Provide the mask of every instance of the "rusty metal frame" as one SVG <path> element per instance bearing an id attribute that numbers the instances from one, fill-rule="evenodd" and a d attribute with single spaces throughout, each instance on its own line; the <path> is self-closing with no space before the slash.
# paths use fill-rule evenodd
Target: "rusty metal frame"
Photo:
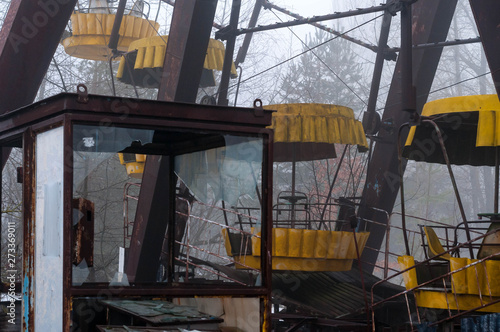
<path id="1" fill-rule="evenodd" d="M 397 156 L 397 128 L 402 124 L 409 121 L 410 116 L 409 112 L 402 112 L 401 88 L 403 83 L 401 75 L 402 67 L 402 60 L 398 59 L 391 84 L 382 121 L 391 121 L 395 125 L 383 133 L 382 142 L 377 142 L 373 151 L 366 178 L 362 202 L 357 214 L 363 219 L 374 220 L 382 223 L 386 221 L 379 218 L 370 211 L 369 207 L 374 206 L 387 211 L 390 215 L 399 190 L 399 184 Z M 412 5 L 413 27 L 413 43 L 418 44 L 440 42 L 445 40 L 457 2 L 456 0 L 420 0 Z M 416 94 L 417 112 L 420 113 L 423 106 L 427 99 L 435 72 L 442 52 L 442 48 L 413 50 L 413 84 L 417 89 Z M 385 232 L 385 227 L 369 227 L 370 234 L 367 244 L 367 248 L 362 252 L 362 261 L 376 263 L 378 252 L 369 248 L 380 248 Z M 366 271 L 372 272 L 374 267 L 369 264 L 365 264 Z M 362 227 L 367 224 L 362 220 Z"/>
<path id="2" fill-rule="evenodd" d="M 12 0 L 0 34 L 0 75 L 3 79 L 0 83 L 0 90 L 2 94 L 0 101 L 0 113 L 4 113 L 32 102 L 51 62 L 52 57 L 59 43 L 60 37 L 68 21 L 77 1 L 73 0 L 61 1 L 42 1 Z"/>
<path id="3" fill-rule="evenodd" d="M 34 314 L 35 310 L 34 301 L 34 282 L 33 278 L 35 271 L 34 251 L 35 249 L 34 243 L 35 239 L 35 207 L 34 203 L 36 198 L 35 159 L 35 150 L 34 133 L 29 127 L 23 134 L 23 226 L 23 281 L 22 285 L 23 291 L 23 306 L 22 329 L 25 331 L 34 331 L 34 325 L 35 319 Z"/>
<path id="4" fill-rule="evenodd" d="M 227 295 L 250 296 L 263 296 L 270 299 L 271 273 L 271 266 L 270 255 L 262 254 L 262 263 L 263 285 L 259 287 L 224 286 L 218 287 L 211 285 L 177 285 L 174 289 L 170 284 L 142 285 L 135 287 L 116 289 L 110 289 L 107 283 L 98 283 L 87 286 L 71 286 L 71 277 L 67 283 L 71 296 L 88 296 L 101 294 L 104 290 L 112 296 L 130 296 L 145 295 L 178 296 L 200 295 L 207 296 Z M 272 131 L 268 129 L 246 128 L 239 128 L 238 132 L 262 136 L 264 143 L 263 164 L 268 163 L 272 155 L 272 147 L 265 145 L 272 141 Z M 263 204 L 262 209 L 262 217 L 267 216 L 267 227 L 262 230 L 261 252 L 265 253 L 271 250 L 271 229 L 272 225 L 271 218 L 272 209 Z M 193 129 L 192 123 L 179 124 L 179 121 L 163 121 L 157 119 L 154 123 L 154 128 Z M 89 120 L 87 115 L 72 115 L 66 115 L 70 128 L 74 123 L 83 124 L 99 124 L 100 117 Z M 272 198 L 270 185 L 272 178 L 272 168 L 268 166 L 268 172 L 263 174 L 263 182 L 268 181 L 268 186 L 263 191 L 263 202 L 272 203 Z M 230 133 L 235 132 L 235 128 L 229 129 L 219 125 L 207 125 L 199 124 L 194 129 L 201 129 L 222 131 Z M 65 276 L 71 276 L 71 248 L 69 244 L 64 250 L 69 250 L 69 254 L 65 252 L 68 256 L 65 261 L 70 266 L 65 268 Z M 67 159 L 68 172 L 65 172 L 65 184 L 72 183 L 71 161 Z M 140 120 L 134 119 L 135 123 L 134 127 L 138 128 L 152 125 L 149 121 L 145 124 Z M 65 235 L 71 234 L 71 226 L 66 222 Z M 65 143 L 65 149 L 72 149 L 72 141 L 68 144 Z M 111 117 L 102 118 L 115 123 Z M 72 185 L 67 191 L 72 195 Z M 169 226 L 174 225 L 169 221 Z M 67 158 L 72 154 L 66 154 Z"/>
<path id="5" fill-rule="evenodd" d="M 360 15 L 383 11 L 390 9 L 398 10 L 397 6 L 395 6 L 391 3 L 388 3 L 368 8 L 359 8 L 355 10 L 351 10 L 344 12 L 338 12 L 336 13 L 318 16 L 315 16 L 311 18 L 299 19 L 292 21 L 283 22 L 243 29 L 239 29 L 236 34 L 238 35 L 257 32 L 277 29 L 287 27 L 313 23 L 323 21 L 343 18 Z"/>
<path id="6" fill-rule="evenodd" d="M 500 20 L 498 13 L 500 9 L 500 2 L 493 0 L 469 0 L 469 1 L 483 47 L 497 94 L 500 96 L 500 63 L 499 50 L 500 32 L 499 28 Z"/>
<path id="7" fill-rule="evenodd" d="M 470 242 L 471 239 L 470 232 L 462 201 L 451 165 L 449 159 L 441 132 L 439 126 L 431 118 L 421 117 L 421 122 L 430 124 L 433 128 L 438 138 L 440 146 L 452 184 L 454 192 L 466 232 L 467 241 Z M 398 145 L 398 161 L 401 207 L 403 235 L 406 251 L 406 255 L 410 255 L 410 251 L 406 229 L 406 221 L 403 176 L 402 147 L 401 149 L 402 140 L 401 133 L 404 128 L 410 128 L 410 123 L 405 123 L 399 128 L 397 141 Z M 469 253 L 472 260 L 474 257 L 472 246 L 469 246 Z"/>
<path id="8" fill-rule="evenodd" d="M 228 98 L 227 100 L 229 85 L 229 81 L 231 73 L 231 68 L 233 64 L 233 56 L 235 47 L 236 37 L 235 31 L 237 29 L 241 6 L 241 0 L 233 0 L 232 5 L 229 25 L 225 28 L 218 31 L 215 35 L 216 39 L 226 39 L 226 46 L 224 56 L 223 66 L 218 91 L 218 100 L 217 104 L 219 105 L 228 106 Z M 256 8 L 259 6 L 256 2 Z"/>
<path id="9" fill-rule="evenodd" d="M 52 119 L 43 121 L 29 126 L 22 127 L 7 133 L 2 132 L 2 136 L 0 140 L 5 141 L 0 143 L 0 147 L 14 137 L 22 138 L 23 156 L 23 190 L 22 194 L 23 200 L 23 250 L 22 261 L 23 259 L 22 291 L 23 295 L 22 326 L 22 331 L 35 331 L 35 310 L 34 299 L 35 295 L 34 290 L 35 285 L 33 279 L 35 271 L 35 239 L 36 217 L 35 209 L 36 195 L 36 164 L 35 143 L 36 135 L 56 127 L 64 126 L 63 118 L 60 116 L 56 116 Z M 72 311 L 63 303 L 63 310 L 64 318 L 61 324 L 65 330 L 69 330 L 70 318 L 69 313 Z M 67 289 L 63 284 L 63 299 L 67 293 Z M 72 195 L 72 189 L 70 186 L 70 195 Z M 69 241 L 63 240 L 64 245 Z"/>
<path id="10" fill-rule="evenodd" d="M 273 132 L 265 127 L 271 120 L 271 112 L 255 109 L 197 105 L 151 101 L 141 101 L 101 96 L 89 96 L 87 103 L 78 102 L 77 94 L 61 94 L 13 112 L 0 115 L 0 142 L 7 142 L 13 138 L 23 138 L 23 146 L 24 170 L 23 174 L 24 242 L 23 269 L 28 273 L 22 277 L 26 280 L 23 291 L 26 296 L 24 326 L 31 332 L 34 328 L 34 293 L 31 292 L 34 273 L 34 211 L 36 178 L 35 169 L 35 134 L 63 125 L 64 135 L 63 213 L 64 217 L 63 266 L 63 330 L 70 330 L 73 297 L 102 295 L 114 297 L 135 296 L 187 297 L 196 296 L 221 296 L 256 297 L 260 298 L 263 321 L 266 330 L 270 328 L 271 278 L 271 238 L 272 168 L 267 166 L 267 172 L 262 173 L 262 181 L 268 185 L 262 188 L 262 218 L 267 221 L 267 228 L 263 228 L 261 245 L 262 257 L 262 285 L 253 287 L 230 285 L 174 285 L 169 284 L 141 285 L 121 289 L 110 288 L 108 284 L 96 284 L 76 287 L 72 285 L 72 264 L 71 231 L 73 188 L 73 156 L 71 152 L 73 148 L 73 124 L 107 124 L 152 128 L 197 130 L 247 134 L 262 138 L 264 145 L 262 165 L 269 165 L 272 155 Z"/>
<path id="11" fill-rule="evenodd" d="M 169 38 L 166 48 L 164 62 L 163 66 L 164 70 L 158 91 L 158 100 L 180 101 L 187 102 L 195 102 L 202 71 L 206 51 L 208 47 L 210 35 L 210 27 L 212 24 L 215 13 L 217 2 L 216 0 L 185 0 L 176 2 L 172 16 Z"/>
<path id="12" fill-rule="evenodd" d="M 70 331 L 72 301 L 71 297 L 72 277 L 72 232 L 72 228 L 73 188 L 73 153 L 71 153 L 73 149 L 73 129 L 70 115 L 64 115 L 63 129 L 64 133 L 63 144 L 64 151 L 63 187 L 63 261 L 63 331 Z"/>
<path id="13" fill-rule="evenodd" d="M 482 265 L 488 260 L 499 256 L 500 253 L 493 254 L 466 265 L 456 270 L 448 272 L 444 274 L 423 282 L 412 288 L 403 291 L 397 294 L 388 297 L 375 303 L 374 293 L 374 289 L 381 284 L 389 282 L 389 280 L 401 275 L 419 266 L 427 264 L 431 259 L 435 259 L 447 253 L 452 254 L 454 251 L 464 247 L 470 247 L 471 244 L 491 234 L 494 234 L 498 230 L 493 230 L 488 232 L 447 250 L 437 255 L 430 259 L 425 260 L 421 262 L 417 262 L 412 266 L 396 273 L 373 284 L 371 290 L 371 304 L 370 308 L 372 312 L 372 317 L 374 314 L 374 308 L 403 295 L 406 296 L 414 291 L 440 280 L 452 276 L 452 275 L 465 270 L 473 266 Z M 467 310 L 461 311 L 454 315 L 450 315 L 446 318 L 436 322 L 432 322 L 429 326 L 433 326 L 452 319 L 466 315 L 480 309 L 500 302 L 500 299 L 499 299 L 486 303 L 482 303 L 481 306 Z M 457 301 L 457 294 L 453 293 L 455 301 Z M 476 281 L 478 281 L 477 268 L 476 269 Z M 481 291 L 479 288 L 479 296 L 481 295 Z M 488 289 L 488 290 L 491 295 L 491 289 Z M 488 288 L 490 284 L 488 281 Z"/>

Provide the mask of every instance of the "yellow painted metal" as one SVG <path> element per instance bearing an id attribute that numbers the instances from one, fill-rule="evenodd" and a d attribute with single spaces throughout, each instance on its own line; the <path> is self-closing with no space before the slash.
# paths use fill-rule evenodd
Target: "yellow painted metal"
<path id="1" fill-rule="evenodd" d="M 449 261 L 450 262 L 451 280 L 451 290 L 440 289 L 442 290 L 414 289 L 414 293 L 419 307 L 457 310 L 471 310 L 496 300 L 500 300 L 500 285 L 496 281 L 500 273 L 500 261 L 493 260 L 489 260 L 470 266 L 469 265 L 479 261 L 467 258 L 459 258 L 451 257 Z M 417 275 L 415 269 L 411 269 L 403 274 L 406 289 L 411 289 L 418 286 Z M 399 256 L 398 261 L 401 270 L 410 268 L 416 264 L 412 256 Z M 479 309 L 478 311 L 489 312 L 500 312 L 500 303 L 499 303 Z"/>
<path id="2" fill-rule="evenodd" d="M 450 271 L 458 271 L 451 275 L 452 291 L 458 294 L 467 294 L 468 290 L 467 279 L 467 270 L 460 270 L 468 264 L 468 258 L 450 258 Z"/>
<path id="3" fill-rule="evenodd" d="M 500 262 L 497 260 L 486 260 L 486 273 L 487 281 L 491 290 L 491 294 L 496 296 L 500 296 L 500 283 L 498 282 L 498 278 L 500 275 Z"/>
<path id="4" fill-rule="evenodd" d="M 135 178 L 142 178 L 142 175 L 144 171 L 144 168 L 146 159 L 146 155 L 142 154 L 135 154 L 135 161 L 125 161 L 124 158 L 123 153 L 118 153 L 119 158 L 121 165 L 125 165 L 127 173 L 130 177 Z"/>
<path id="5" fill-rule="evenodd" d="M 433 228 L 428 226 L 423 228 L 425 229 L 424 230 L 426 235 L 428 246 L 430 252 L 428 253 L 430 257 L 433 257 L 445 252 L 445 251 L 442 245 Z M 448 260 L 452 257 L 451 256 L 450 253 L 446 253 L 438 257 L 441 259 Z"/>
<path id="6" fill-rule="evenodd" d="M 455 293 L 462 294 L 466 294 L 500 296 L 500 285 L 497 281 L 500 271 L 500 261 L 494 260 L 488 260 L 469 267 L 464 270 L 460 271 L 459 270 L 472 263 L 479 262 L 475 259 L 463 258 L 450 258 L 450 271 L 459 271 L 452 274 L 453 290 Z"/>
<path id="7" fill-rule="evenodd" d="M 107 47 L 115 18 L 115 14 L 93 13 L 77 13 L 71 14 L 72 35 L 66 38 L 61 42 L 64 47 L 67 54 L 75 57 L 92 60 L 107 60 L 111 55 L 111 50 Z M 124 15 L 119 32 L 120 37 L 117 49 L 123 51 L 127 51 L 131 43 L 136 40 L 149 37 L 154 36 L 159 27 L 158 23 L 153 21 L 130 15 Z"/>
<path id="8" fill-rule="evenodd" d="M 276 110 L 277 112 L 273 114 L 273 121 L 270 127 L 275 130 L 274 141 L 290 143 L 299 142 L 324 143 L 335 144 L 335 143 L 356 145 L 368 147 L 366 137 L 361 122 L 355 119 L 353 110 L 347 107 L 335 105 L 321 104 L 277 104 L 265 106 L 266 109 Z"/>
<path id="9" fill-rule="evenodd" d="M 416 270 L 414 269 L 407 270 L 409 271 L 403 273 L 403 277 L 406 288 L 407 289 L 411 289 L 418 286 Z M 402 271 L 410 268 L 415 265 L 415 262 L 413 256 L 403 255 L 405 256 L 399 256 L 398 259 L 398 263 Z"/>
<path id="10" fill-rule="evenodd" d="M 497 231 L 487 235 L 484 237 L 480 248 L 477 254 L 477 258 L 480 259 L 487 257 L 500 252 L 500 224 L 496 222 L 492 222 L 488 228 L 487 233 L 491 232 L 496 229 Z M 492 257 L 491 259 L 500 260 L 500 256 L 497 255 Z"/>
<path id="11" fill-rule="evenodd" d="M 472 112 L 479 112 L 479 116 L 476 140 L 476 147 L 496 146 L 500 146 L 500 102 L 497 95 L 476 95 L 472 96 L 467 96 L 455 97 L 437 100 L 426 103 L 422 111 L 422 116 L 433 116 L 446 114 Z M 405 146 L 409 146 L 413 140 L 416 130 L 416 126 L 411 127 Z M 460 126 L 460 123 L 455 124 Z"/>
<path id="12" fill-rule="evenodd" d="M 272 270 L 291 271 L 304 271 L 308 272 L 329 271 L 349 271 L 352 267 L 353 259 L 309 259 L 285 257 L 273 257 L 272 262 Z M 236 268 L 246 269 L 248 267 L 259 269 L 260 267 L 260 257 L 252 256 L 236 256 L 232 258 L 236 261 Z"/>
<path id="13" fill-rule="evenodd" d="M 458 310 L 462 311 L 474 309 L 485 305 L 492 302 L 500 300 L 500 297 L 496 297 L 482 296 L 482 302 L 480 297 L 476 295 L 460 294 L 454 294 L 451 292 L 438 291 L 424 290 L 416 290 L 414 293 L 416 300 L 417 306 L 426 308 Z M 491 312 L 496 313 L 500 312 L 500 302 L 477 310 L 481 312 Z"/>
<path id="14" fill-rule="evenodd" d="M 352 232 L 297 229 L 277 228 L 273 228 L 273 236 L 272 265 L 274 270 L 317 271 L 341 271 L 350 270 L 353 259 L 357 259 L 356 248 Z M 234 256 L 233 258 L 238 262 L 254 268 L 260 268 L 260 238 L 252 237 L 252 254 L 244 256 Z M 356 237 L 360 254 L 363 250 L 369 235 L 369 232 L 357 232 Z M 231 247 L 227 231 L 223 229 L 223 235 L 227 253 L 231 256 Z M 252 231 L 255 235 L 260 236 L 260 232 L 256 232 L 254 228 Z M 243 268 L 242 264 L 236 267 Z"/>
<path id="15" fill-rule="evenodd" d="M 164 63 L 167 41 L 168 43 L 168 36 L 155 36 L 134 41 L 129 45 L 128 50 L 129 52 L 137 50 L 137 56 L 135 61 L 134 68 L 136 70 L 151 68 L 162 68 Z M 204 68 L 210 70 L 215 70 L 222 71 L 224 56 L 225 51 L 224 44 L 218 40 L 210 39 L 204 64 Z M 117 78 L 122 78 L 125 70 L 125 59 L 122 57 L 117 73 Z M 234 78 L 237 74 L 236 69 L 233 62 L 231 70 L 231 73 Z"/>
<path id="16" fill-rule="evenodd" d="M 300 257 L 301 253 L 301 249 L 303 244 L 303 231 L 299 229 L 289 229 L 288 232 L 288 255 L 291 257 L 296 257 L 294 258 Z"/>

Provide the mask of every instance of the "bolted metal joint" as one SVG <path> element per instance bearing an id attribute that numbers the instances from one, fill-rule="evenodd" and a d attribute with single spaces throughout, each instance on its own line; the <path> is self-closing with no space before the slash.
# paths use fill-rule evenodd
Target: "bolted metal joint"
<path id="1" fill-rule="evenodd" d="M 236 30 L 234 29 L 229 25 L 227 26 L 222 28 L 215 33 L 215 39 L 220 40 L 226 40 L 226 41 L 230 38 L 236 35 Z"/>
<path id="2" fill-rule="evenodd" d="M 391 0 L 387 2 L 387 12 L 391 14 L 392 16 L 396 16 L 398 12 L 400 12 L 401 11 L 403 6 L 402 1 L 403 0 Z"/>
<path id="3" fill-rule="evenodd" d="M 87 87 L 83 84 L 78 84 L 77 87 L 77 92 L 78 96 L 77 98 L 77 102 L 82 103 L 88 103 L 89 98 L 88 97 L 88 91 Z"/>
<path id="4" fill-rule="evenodd" d="M 256 99 L 253 104 L 254 110 L 254 115 L 257 117 L 263 117 L 264 115 L 264 110 L 262 106 L 262 100 L 260 99 Z"/>

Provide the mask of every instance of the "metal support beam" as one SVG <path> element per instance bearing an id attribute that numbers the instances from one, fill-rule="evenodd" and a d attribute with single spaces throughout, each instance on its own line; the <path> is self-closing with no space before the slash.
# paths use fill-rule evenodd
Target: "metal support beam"
<path id="1" fill-rule="evenodd" d="M 481 42 L 480 37 L 475 37 L 477 38 L 459 39 L 448 41 L 433 43 L 414 45 L 413 44 L 413 49 L 433 48 L 451 46 L 462 45 Z M 399 51 L 399 48 L 395 50 Z"/>
<path id="2" fill-rule="evenodd" d="M 402 112 L 401 96 L 402 76 L 401 78 L 402 66 L 401 59 L 398 59 L 382 120 L 383 122 L 392 118 L 395 130 L 382 132 L 384 142 L 376 143 L 370 164 L 363 193 L 363 199 L 359 214 L 361 218 L 376 221 L 386 225 L 386 216 L 375 212 L 369 207 L 376 207 L 391 213 L 399 190 L 397 138 L 397 129 L 401 124 L 409 121 L 411 115 L 407 112 Z M 457 0 L 420 0 L 414 4 L 412 12 L 413 20 L 413 43 L 420 44 L 445 41 L 456 6 Z M 427 99 L 443 48 L 413 50 L 413 84 L 416 88 L 416 110 L 420 113 Z M 360 228 L 366 227 L 371 233 L 366 246 L 372 248 L 380 248 L 386 232 L 385 227 L 379 226 L 362 221 Z M 364 268 L 368 272 L 373 271 L 373 264 L 377 261 L 378 251 L 366 247 L 361 258 L 365 263 Z"/>
<path id="3" fill-rule="evenodd" d="M 237 29 L 241 5 L 241 0 L 233 0 L 232 6 L 229 26 L 224 29 L 224 31 L 219 31 L 216 35 L 217 39 L 225 34 L 227 37 L 226 47 L 225 52 L 223 66 L 219 88 L 218 105 L 227 106 L 228 102 L 227 96 L 228 94 L 229 82 L 233 60 L 233 56 L 234 52 L 236 37 L 235 31 Z"/>
<path id="4" fill-rule="evenodd" d="M 115 55 L 117 48 L 120 36 L 119 37 L 119 32 L 123 18 L 124 13 L 126 5 L 127 0 L 120 0 L 118 6 L 115 16 L 115 18 L 112 29 L 108 44 L 108 47 L 113 51 L 114 55 Z"/>
<path id="5" fill-rule="evenodd" d="M 401 71 L 402 79 L 402 85 L 401 102 L 403 111 L 414 113 L 416 110 L 413 80 L 413 70 L 412 27 L 412 6 L 411 2 L 402 2 L 401 19 L 401 45 L 400 58 L 402 65 Z"/>
<path id="6" fill-rule="evenodd" d="M 500 15 L 498 14 L 500 10 L 500 2 L 495 0 L 469 0 L 479 33 L 483 46 L 483 47 L 497 93 L 500 98 Z"/>
<path id="7" fill-rule="evenodd" d="M 195 102 L 206 53 L 208 46 L 212 24 L 215 13 L 217 2 L 216 0 L 185 0 L 176 2 L 174 8 L 169 36 L 164 63 L 164 70 L 158 93 L 158 100 L 170 101 Z"/>
<path id="8" fill-rule="evenodd" d="M 314 22 L 308 23 L 315 27 L 330 33 L 334 35 L 344 39 L 352 42 L 358 45 L 366 48 L 374 52 L 378 52 L 379 47 L 367 43 L 361 40 L 354 38 L 342 33 L 322 24 Z M 298 20 L 306 20 L 307 18 L 292 12 L 284 8 L 271 3 L 267 0 L 264 5 L 264 9 L 274 9 L 280 12 L 290 16 Z M 396 60 L 397 56 L 393 48 L 387 48 L 387 40 L 384 46 L 384 54 L 387 60 Z"/>
<path id="9" fill-rule="evenodd" d="M 384 5 L 375 6 L 368 8 L 361 8 L 344 12 L 337 12 L 337 13 L 319 16 L 315 16 L 311 18 L 306 18 L 301 20 L 297 20 L 286 22 L 282 22 L 264 26 L 260 26 L 253 28 L 239 29 L 237 35 L 244 34 L 254 32 L 264 31 L 277 29 L 287 27 L 313 23 L 323 21 L 343 18 L 366 14 L 388 10 L 392 9 L 397 10 L 392 4 L 382 4 Z"/>
<path id="10" fill-rule="evenodd" d="M 164 157 L 161 162 L 159 156 L 149 156 L 147 166 L 145 168 L 134 225 L 126 267 L 126 272 L 128 277 L 131 282 L 155 282 L 160 263 L 159 259 L 167 226 L 170 207 L 168 203 L 172 199 L 169 188 L 171 184 L 167 175 L 170 173 L 168 158 Z M 164 163 L 163 159 L 168 159 Z"/>
<path id="11" fill-rule="evenodd" d="M 175 1 L 171 0 L 160 0 L 166 3 L 171 6 L 175 6 Z M 221 29 L 224 27 L 220 25 L 215 22 L 214 23 L 213 21 L 212 26 L 217 29 Z"/>
<path id="12" fill-rule="evenodd" d="M 35 206 L 36 194 L 35 157 L 35 137 L 32 130 L 28 129 L 23 134 L 23 160 L 25 161 L 23 167 L 23 233 L 23 252 L 22 256 L 23 264 L 22 286 L 23 292 L 22 313 L 23 311 L 22 326 L 19 330 L 32 332 L 35 331 L 35 220 L 36 210 Z"/>
<path id="13" fill-rule="evenodd" d="M 377 53 L 374 68 L 369 97 L 368 101 L 367 110 L 363 119 L 363 126 L 367 134 L 375 134 L 379 130 L 374 122 L 377 114 L 375 114 L 381 78 L 385 56 L 384 53 L 384 49 L 386 48 L 392 20 L 392 14 L 387 11 L 384 14 L 379 40 Z"/>
<path id="14" fill-rule="evenodd" d="M 169 227 L 169 248 L 173 248 L 173 233 L 175 214 L 174 192 L 176 184 L 169 158 L 163 157 L 159 163 L 153 158 L 147 158 L 132 234 L 132 238 L 126 265 L 126 272 L 132 281 L 151 281 L 155 280 L 167 227 Z M 216 0 L 185 0 L 176 2 L 174 9 L 164 63 L 164 69 L 158 95 L 158 100 L 170 101 L 195 102 L 209 40 L 217 2 Z M 173 265 L 173 261 L 169 261 L 170 269 Z"/>
<path id="15" fill-rule="evenodd" d="M 35 98 L 39 87 L 46 73 L 65 27 L 76 4 L 76 0 L 12 0 L 0 34 L 0 93 L 0 114 L 30 104 Z"/>
<path id="16" fill-rule="evenodd" d="M 237 67 L 240 63 L 243 63 L 246 57 L 251 40 L 253 35 L 252 33 L 247 33 L 249 34 L 246 34 L 241 47 L 239 48 L 235 62 L 235 66 Z M 249 23 L 249 28 L 252 28 L 256 26 L 257 22 L 263 3 L 264 0 L 256 0 L 256 1 Z"/>

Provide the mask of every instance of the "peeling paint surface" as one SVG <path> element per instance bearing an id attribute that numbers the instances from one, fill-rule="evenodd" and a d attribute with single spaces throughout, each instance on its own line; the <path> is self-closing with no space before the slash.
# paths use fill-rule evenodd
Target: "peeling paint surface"
<path id="1" fill-rule="evenodd" d="M 35 296 L 35 331 L 62 331 L 63 313 L 63 206 L 62 186 L 63 182 L 63 128 L 60 127 L 38 134 L 36 138 L 36 206 L 35 275 L 34 282 Z"/>
<path id="2" fill-rule="evenodd" d="M 23 321 L 28 323 L 29 319 L 29 308 L 26 304 L 25 306 L 24 304 L 29 302 L 30 279 L 29 276 L 25 273 L 23 282 Z M 25 327 L 25 331 L 28 331 L 28 327 L 26 325 Z"/>

